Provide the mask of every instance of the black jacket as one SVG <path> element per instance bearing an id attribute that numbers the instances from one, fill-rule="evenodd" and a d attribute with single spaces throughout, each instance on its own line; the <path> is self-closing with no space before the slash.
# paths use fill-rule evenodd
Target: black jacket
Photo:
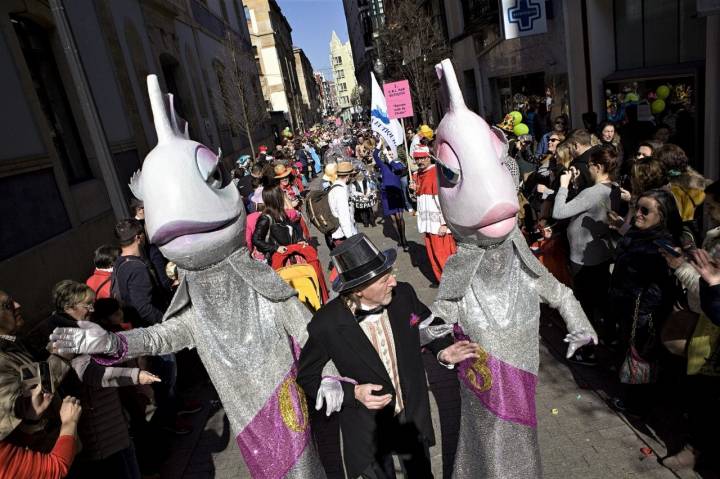
<path id="1" fill-rule="evenodd" d="M 154 270 L 143 257 L 131 256 L 119 256 L 114 264 L 112 285 L 111 290 L 113 294 L 119 294 L 119 299 L 124 303 L 126 318 L 134 327 L 151 325 L 160 323 L 169 302 L 168 294 L 158 281 Z"/>
<path id="2" fill-rule="evenodd" d="M 290 220 L 286 218 L 281 222 L 277 222 L 273 220 L 267 214 L 263 214 L 258 217 L 252 237 L 252 245 L 261 252 L 267 255 L 276 252 L 279 246 L 286 246 L 303 241 L 302 231 L 299 223 Z"/>
<path id="3" fill-rule="evenodd" d="M 612 315 L 620 324 L 622 341 L 629 342 L 637 299 L 640 298 L 635 342 L 635 346 L 645 359 L 652 359 L 658 352 L 660 344 L 660 333 L 662 325 L 671 311 L 676 298 L 677 291 L 674 276 L 653 241 L 658 240 L 674 243 L 670 234 L 659 229 L 641 230 L 633 227 L 618 243 L 609 296 Z"/>
<path id="4" fill-rule="evenodd" d="M 322 370 L 329 360 L 333 361 L 341 376 L 354 379 L 360 384 L 372 383 L 383 386 L 378 395 L 389 393 L 395 397 L 395 391 L 390 378 L 380 358 L 355 318 L 341 298 L 336 298 L 316 313 L 308 326 L 309 338 L 302 351 L 297 381 L 303 388 L 313 404 L 322 378 Z M 431 314 L 427 307 L 418 299 L 411 285 L 399 282 L 393 293 L 393 300 L 387 309 L 392 330 L 404 403 L 404 415 L 407 425 L 416 429 L 416 437 L 429 446 L 435 442 L 430 412 L 428 394 L 417 325 L 411 325 L 411 315 L 415 315 L 422 320 Z M 339 414 L 343 435 L 344 457 L 349 477 L 358 477 L 375 459 L 375 455 L 381 443 L 393 448 L 401 448 L 392 426 L 396 399 L 380 411 L 369 410 L 354 398 L 354 384 L 343 382 L 344 396 L 343 407 Z M 452 339 L 448 337 L 434 342 L 426 346 L 435 354 L 452 343 Z"/>

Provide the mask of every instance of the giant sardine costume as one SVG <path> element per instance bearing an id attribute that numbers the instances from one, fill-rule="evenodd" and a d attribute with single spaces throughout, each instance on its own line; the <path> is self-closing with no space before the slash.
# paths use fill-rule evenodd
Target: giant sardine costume
<path id="1" fill-rule="evenodd" d="M 460 435 L 453 475 L 455 479 L 475 478 L 492 479 L 536 479 L 542 476 L 536 430 L 535 396 L 539 358 L 539 303 L 544 302 L 559 310 L 567 325 L 568 356 L 581 346 L 598 339 L 571 290 L 558 282 L 532 254 L 517 227 L 516 214 L 518 210 L 516 187 L 507 167 L 507 142 L 501 133 L 493 131 L 485 121 L 466 107 L 451 61 L 445 60 L 435 67 L 448 103 L 448 109 L 436 131 L 436 155 L 439 168 L 440 205 L 448 226 L 457 239 L 458 251 L 446 264 L 437 296 L 432 308 L 435 315 L 452 324 L 456 337 L 477 342 L 482 348 L 479 358 L 459 364 L 462 403 Z M 428 327 L 430 334 L 440 335 L 448 326 Z"/>
<path id="2" fill-rule="evenodd" d="M 202 144 L 190 140 L 179 128 L 170 94 L 168 111 L 156 75 L 149 75 L 148 88 L 159 143 L 145 158 L 142 170 L 134 175 L 130 185 L 134 194 L 144 201 L 146 226 L 149 238 L 167 258 L 179 266 L 181 282 L 162 323 L 113 335 L 87 323 L 84 328 L 57 328 L 51 337 L 60 351 L 85 352 L 114 356 L 108 362 L 146 355 L 158 355 L 195 347 L 222 401 L 248 469 L 254 478 L 324 478 L 325 474 L 310 435 L 307 406 L 301 389 L 296 383 L 295 359 L 307 337 L 306 327 L 311 315 L 296 298 L 296 293 L 268 266 L 252 259 L 244 245 L 245 211 L 237 189 L 223 174 L 218 156 Z"/>

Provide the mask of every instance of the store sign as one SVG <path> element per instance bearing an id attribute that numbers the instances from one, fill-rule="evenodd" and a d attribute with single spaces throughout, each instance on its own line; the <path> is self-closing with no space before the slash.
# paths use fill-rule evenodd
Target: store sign
<path id="1" fill-rule="evenodd" d="M 414 116 L 410 89 L 408 80 L 403 80 L 391 83 L 387 83 L 383 85 L 384 95 L 386 99 L 388 115 L 391 119 L 410 117 Z"/>
<path id="2" fill-rule="evenodd" d="M 547 32 L 547 23 L 545 5 L 545 0 L 502 0 L 502 11 L 505 39 L 511 39 L 539 34 Z"/>

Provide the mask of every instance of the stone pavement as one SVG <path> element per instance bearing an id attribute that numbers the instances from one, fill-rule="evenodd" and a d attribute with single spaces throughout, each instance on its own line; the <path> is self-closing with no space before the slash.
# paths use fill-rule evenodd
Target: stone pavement
<path id="1" fill-rule="evenodd" d="M 570 367 L 562 359 L 564 352 L 562 338 L 565 332 L 553 313 L 543 314 L 540 375 L 537 396 L 538 429 L 545 479 L 564 478 L 684 478 L 701 477 L 692 472 L 676 473 L 660 465 L 656 459 L 666 455 L 666 448 L 653 431 L 643 427 L 637 428 L 606 406 L 605 400 L 612 391 L 610 376 L 600 374 L 592 368 Z M 193 443 L 174 456 L 182 465 L 173 469 L 173 474 L 164 477 L 195 479 L 207 478 L 228 479 L 249 478 L 222 409 L 209 415 L 202 432 L 187 440 Z M 416 228 L 415 217 L 406 214 L 406 231 L 413 248 L 409 254 L 398 250 L 398 261 L 395 269 L 400 280 L 412 283 L 423 301 L 430 305 L 437 291 L 429 287 L 432 275 L 424 251 L 424 244 Z M 395 248 L 395 241 L 389 238 L 388 224 L 366 229 L 360 228 L 382 249 Z M 442 478 L 439 443 L 431 450 L 435 478 Z M 321 238 L 319 250 L 323 264 L 327 264 L 328 252 Z M 433 403 L 433 414 L 436 432 L 439 437 L 436 411 Z M 641 448 L 650 448 L 653 452 L 648 458 L 641 452 Z"/>

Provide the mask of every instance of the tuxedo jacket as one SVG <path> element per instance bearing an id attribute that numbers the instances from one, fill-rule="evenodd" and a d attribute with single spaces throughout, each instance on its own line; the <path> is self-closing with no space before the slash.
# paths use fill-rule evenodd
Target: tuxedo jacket
<path id="1" fill-rule="evenodd" d="M 354 398 L 354 384 L 343 382 L 344 395 L 343 406 L 339 414 L 343 434 L 344 456 L 349 477 L 358 477 L 375 459 L 378 450 L 399 450 L 402 446 L 394 413 L 396 392 L 380 357 L 342 298 L 338 297 L 319 310 L 308 325 L 309 337 L 301 353 L 297 380 L 313 405 L 322 379 L 322 369 L 331 359 L 342 376 L 356 380 L 358 384 L 373 383 L 384 388 L 375 395 L 392 394 L 394 399 L 382 410 L 369 410 Z M 417 439 L 428 447 L 435 443 L 430 411 L 428 393 L 417 324 L 431 315 L 430 311 L 418 298 L 412 286 L 407 283 L 398 283 L 387 311 L 394 339 L 397 363 L 404 404 L 402 419 L 403 436 L 407 438 L 407 431 L 414 428 L 417 432 Z M 435 354 L 453 343 L 452 338 L 445 337 L 426 346 Z"/>

